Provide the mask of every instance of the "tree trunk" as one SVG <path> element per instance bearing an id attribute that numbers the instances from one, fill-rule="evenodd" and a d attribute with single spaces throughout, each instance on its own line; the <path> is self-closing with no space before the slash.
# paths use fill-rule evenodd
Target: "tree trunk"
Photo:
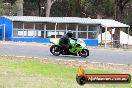
<path id="1" fill-rule="evenodd" d="M 120 22 L 123 22 L 123 12 L 125 4 L 130 0 L 115 0 L 115 19 Z M 121 29 L 117 28 L 116 27 L 113 39 L 117 41 L 114 41 L 114 46 L 115 48 L 119 48 L 120 46 L 120 30 Z"/>
<path id="2" fill-rule="evenodd" d="M 40 17 L 41 15 L 41 9 L 40 0 L 38 0 L 37 4 L 38 6 L 38 13 Z"/>
<path id="3" fill-rule="evenodd" d="M 18 0 L 16 1 L 17 9 L 17 16 L 23 16 L 23 0 Z"/>
<path id="4" fill-rule="evenodd" d="M 47 0 L 46 11 L 46 17 L 50 17 L 50 12 L 52 5 L 56 0 Z"/>
<path id="5" fill-rule="evenodd" d="M 115 39 L 114 44 L 114 46 L 113 44 L 114 48 L 119 48 L 120 46 L 120 30 L 121 29 L 117 28 L 116 27 L 115 32 L 113 36 L 114 41 Z"/>
<path id="6" fill-rule="evenodd" d="M 97 15 L 97 19 L 102 19 L 102 15 L 98 14 Z"/>
<path id="7" fill-rule="evenodd" d="M 120 46 L 120 41 L 117 40 L 120 40 L 120 32 L 119 28 L 115 28 L 115 31 L 113 35 L 113 41 L 114 39 L 113 47 L 115 48 L 119 48 Z M 115 20 L 120 21 L 121 20 L 121 16 L 120 12 L 121 12 L 119 8 L 119 1 L 117 0 L 115 0 Z"/>

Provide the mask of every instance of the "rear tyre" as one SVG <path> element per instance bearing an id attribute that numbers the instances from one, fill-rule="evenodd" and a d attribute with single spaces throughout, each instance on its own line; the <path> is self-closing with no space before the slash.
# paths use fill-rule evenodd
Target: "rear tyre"
<path id="1" fill-rule="evenodd" d="M 50 48 L 50 51 L 53 55 L 58 56 L 61 54 L 61 48 L 60 47 L 56 45 L 52 45 Z"/>
<path id="2" fill-rule="evenodd" d="M 84 50 L 80 51 L 79 55 L 82 57 L 86 57 L 89 56 L 89 50 L 87 49 L 82 49 Z"/>

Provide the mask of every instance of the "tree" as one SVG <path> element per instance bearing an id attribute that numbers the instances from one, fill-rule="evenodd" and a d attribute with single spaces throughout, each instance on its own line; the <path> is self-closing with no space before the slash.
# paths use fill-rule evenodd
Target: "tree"
<path id="1" fill-rule="evenodd" d="M 53 4 L 56 0 L 47 0 L 46 9 L 46 17 L 50 17 L 50 14 L 51 8 Z"/>
<path id="2" fill-rule="evenodd" d="M 27 15 L 30 16 L 28 15 L 33 16 L 43 16 L 42 11 L 42 7 L 45 7 L 46 0 L 24 0 L 24 6 L 23 4 L 24 8 L 24 15 Z"/>
<path id="3" fill-rule="evenodd" d="M 69 6 L 69 2 L 68 1 L 70 0 L 57 0 L 52 6 L 50 16 L 56 16 L 61 17 L 70 16 L 69 11 L 70 10 Z"/>
<path id="4" fill-rule="evenodd" d="M 57 0 L 48 0 L 46 1 L 46 0 L 29 0 L 29 2 L 32 2 L 32 4 L 34 4 L 34 6 L 33 7 L 35 7 L 36 6 L 36 9 L 38 9 L 38 14 L 39 16 L 44 16 L 42 13 L 44 13 L 44 11 L 45 11 L 46 15 L 45 15 L 46 17 L 50 17 L 51 16 L 51 12 L 50 12 L 51 11 L 51 8 L 53 4 L 54 4 Z M 35 3 L 35 4 L 34 3 Z M 44 10 L 45 9 L 45 10 Z"/>
<path id="5" fill-rule="evenodd" d="M 23 16 L 23 5 L 24 1 L 22 0 L 18 0 L 16 1 L 17 11 L 17 16 Z"/>
<path id="6" fill-rule="evenodd" d="M 129 33 L 132 37 L 132 0 L 130 1 L 129 2 L 126 7 L 125 10 L 125 14 L 126 12 L 125 17 L 125 22 L 130 25 L 130 33 Z M 127 29 L 125 32 L 128 33 Z"/>
<path id="7" fill-rule="evenodd" d="M 80 17 L 81 15 L 81 0 L 69 0 L 70 6 L 71 16 L 74 17 Z"/>
<path id="8" fill-rule="evenodd" d="M 5 2 L 4 3 L 3 7 L 4 11 L 4 15 L 10 16 L 17 15 L 16 13 L 17 9 L 16 10 L 16 5 L 14 4 L 11 5 L 11 3 Z"/>
<path id="9" fill-rule="evenodd" d="M 15 4 L 10 2 L 10 0 L 0 0 L 0 16 L 6 15 L 7 16 L 11 16 L 16 15 L 16 5 Z"/>
<path id="10" fill-rule="evenodd" d="M 4 15 L 5 12 L 3 7 L 4 3 L 3 0 L 0 0 L 0 16 Z"/>
<path id="11" fill-rule="evenodd" d="M 125 14 L 123 12 L 125 7 L 130 0 L 115 0 L 115 19 L 121 22 L 123 22 L 123 18 L 124 20 L 123 16 L 124 18 L 123 14 Z M 116 29 L 114 35 L 113 39 L 116 40 L 120 40 L 120 29 Z M 120 46 L 120 41 L 114 41 L 114 47 L 119 48 Z"/>
<path id="12" fill-rule="evenodd" d="M 18 0 L 4 0 L 4 3 L 10 3 L 11 5 L 16 4 L 14 3 Z"/>
<path id="13" fill-rule="evenodd" d="M 46 6 L 46 0 L 35 0 L 35 2 L 37 5 L 39 17 L 40 16 L 45 16 L 43 15 L 44 11 L 44 10 Z"/>
<path id="14" fill-rule="evenodd" d="M 115 19 L 119 21 L 123 22 L 123 12 L 125 7 L 130 0 L 115 0 Z"/>
<path id="15" fill-rule="evenodd" d="M 112 18 L 114 13 L 113 8 L 114 6 L 112 0 L 81 0 L 81 14 L 86 17 L 97 18 L 109 18 L 107 17 Z"/>

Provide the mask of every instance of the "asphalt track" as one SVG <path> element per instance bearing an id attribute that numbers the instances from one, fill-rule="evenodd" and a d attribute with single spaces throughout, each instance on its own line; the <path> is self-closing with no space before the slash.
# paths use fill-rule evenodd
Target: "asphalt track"
<path id="1" fill-rule="evenodd" d="M 0 47 L 0 55 L 4 55 L 17 56 L 21 56 L 36 57 L 44 58 L 53 59 L 58 59 L 73 60 L 87 61 L 92 62 L 103 62 L 108 63 L 123 64 L 128 64 L 132 65 L 132 51 L 122 51 L 106 50 L 98 50 L 100 49 L 94 50 L 90 50 L 90 56 L 86 58 L 82 58 L 78 56 L 61 56 L 63 55 L 58 56 L 54 56 L 50 53 L 49 48 L 51 48 L 47 45 L 38 46 L 22 45 L 6 44 L 2 44 L 1 42 Z"/>

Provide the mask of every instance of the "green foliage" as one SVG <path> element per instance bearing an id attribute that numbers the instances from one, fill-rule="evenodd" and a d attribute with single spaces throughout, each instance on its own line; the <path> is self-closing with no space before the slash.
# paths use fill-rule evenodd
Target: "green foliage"
<path id="1" fill-rule="evenodd" d="M 57 1 L 52 5 L 51 12 L 51 16 L 56 16 L 61 17 L 70 15 L 69 14 L 69 4 L 68 0 L 60 0 L 62 1 L 59 0 Z"/>
<path id="2" fill-rule="evenodd" d="M 12 6 L 11 3 L 6 3 L 8 4 L 4 4 L 3 7 L 4 11 L 5 11 L 4 15 L 11 16 L 16 15 L 17 8 L 15 2 Z"/>
<path id="3" fill-rule="evenodd" d="M 80 8 L 81 8 L 80 5 L 80 0 L 70 0 L 69 3 L 70 1 L 71 14 L 71 16 L 77 17 L 75 16 L 80 17 L 81 16 L 80 13 L 81 15 Z"/>
<path id="4" fill-rule="evenodd" d="M 131 11 L 127 17 L 128 24 L 129 23 L 132 27 L 132 13 Z"/>
<path id="5" fill-rule="evenodd" d="M 4 3 L 3 0 L 0 0 L 0 16 L 4 15 L 5 12 L 3 7 Z"/>
<path id="6" fill-rule="evenodd" d="M 16 7 L 15 3 L 13 3 L 5 2 L 4 0 L 0 0 L 0 16 L 6 15 L 9 16 L 16 15 Z"/>
<path id="7" fill-rule="evenodd" d="M 112 0 L 104 0 L 102 8 L 103 12 L 106 17 L 112 17 L 114 13 L 114 2 L 113 4 Z"/>
<path id="8" fill-rule="evenodd" d="M 82 2 L 81 7 L 84 9 L 82 9 L 85 14 L 90 17 L 97 18 L 97 15 L 100 15 L 102 19 L 103 18 L 112 17 L 114 12 L 113 8 L 114 10 L 114 5 L 112 1 L 110 0 L 82 0 Z"/>

